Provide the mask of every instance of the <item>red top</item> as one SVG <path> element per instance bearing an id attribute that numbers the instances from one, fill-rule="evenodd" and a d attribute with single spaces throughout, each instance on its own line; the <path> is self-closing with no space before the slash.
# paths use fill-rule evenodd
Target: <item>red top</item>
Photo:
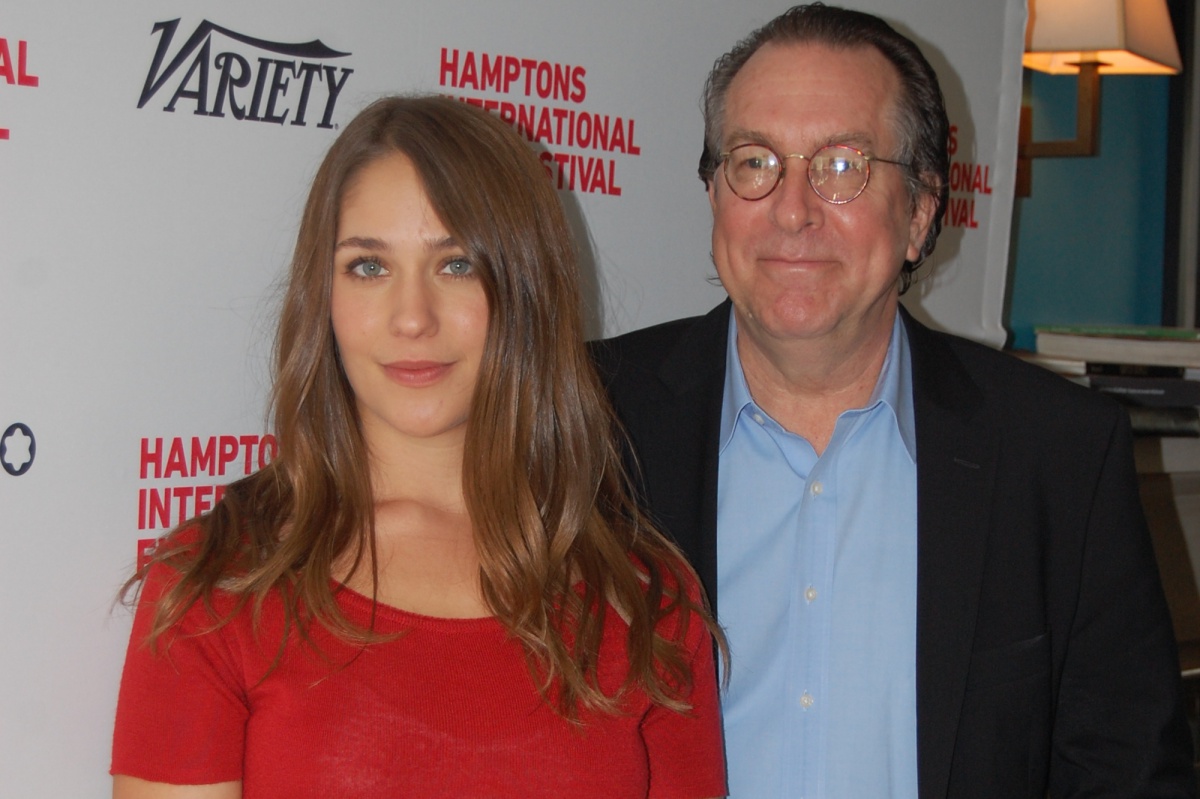
<path id="1" fill-rule="evenodd" d="M 272 670 L 284 619 L 277 595 L 265 601 L 259 636 L 254 634 L 249 607 L 217 632 L 205 632 L 213 619 L 201 604 L 194 605 L 175 629 L 161 639 L 154 655 L 145 644 L 155 604 L 174 574 L 162 565 L 153 568 L 142 590 L 120 688 L 111 772 L 158 782 L 193 785 L 242 780 L 244 797 L 332 798 L 339 797 L 565 797 L 693 799 L 725 795 L 723 753 L 711 639 L 700 623 L 690 623 L 686 638 L 695 685 L 689 698 L 694 710 L 682 715 L 651 704 L 642 692 L 632 693 L 621 715 L 585 714 L 580 729 L 557 716 L 536 691 L 521 646 L 492 618 L 466 620 L 431 618 L 376 604 L 376 629 L 383 633 L 405 631 L 398 639 L 361 648 L 342 642 L 318 624 L 310 631 L 322 654 L 299 642 L 294 631 L 276 668 Z M 610 610 L 604 632 L 598 680 L 609 694 L 621 683 L 626 667 L 624 622 Z M 358 625 L 368 625 L 372 601 L 345 588 L 336 595 L 341 612 Z M 233 598 L 217 594 L 216 612 L 228 612 Z M 676 618 L 670 617 L 663 632 L 671 635 Z"/>

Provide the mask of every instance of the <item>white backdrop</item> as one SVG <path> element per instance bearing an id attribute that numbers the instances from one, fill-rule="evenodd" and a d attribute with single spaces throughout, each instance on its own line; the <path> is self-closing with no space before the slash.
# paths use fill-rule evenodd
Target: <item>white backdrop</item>
<path id="1" fill-rule="evenodd" d="M 214 501 L 222 485 L 271 456 L 263 409 L 273 315 L 308 181 L 340 126 L 372 98 L 399 91 L 435 91 L 508 105 L 496 110 L 554 123 L 546 149 L 563 163 L 564 196 L 592 262 L 593 333 L 610 333 L 706 310 L 724 296 L 710 282 L 707 203 L 695 170 L 701 142 L 699 91 L 712 61 L 741 36 L 787 7 L 782 0 L 688 0 L 367 2 L 184 0 L 167 1 L 6 0 L 0 24 L 0 626 L 0 797 L 106 797 L 109 736 L 129 615 L 111 606 L 117 586 L 131 573 L 141 544 Z M 1013 184 L 1024 2 L 964 3 L 959 0 L 853 0 L 852 5 L 881 13 L 919 41 L 940 73 L 956 132 L 951 217 L 928 276 L 905 300 L 925 320 L 999 345 Z M 556 128 L 560 117 L 577 136 L 597 124 L 609 126 L 608 147 L 584 146 Z"/>

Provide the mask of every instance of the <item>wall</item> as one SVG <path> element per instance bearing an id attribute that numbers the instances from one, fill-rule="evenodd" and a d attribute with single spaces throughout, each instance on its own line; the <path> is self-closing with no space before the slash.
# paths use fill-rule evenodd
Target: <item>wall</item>
<path id="1" fill-rule="evenodd" d="M 552 133 L 538 143 L 580 237 L 595 303 L 592 332 L 614 332 L 708 309 L 724 296 L 710 283 L 710 209 L 695 171 L 702 133 L 697 97 L 711 62 L 737 39 L 791 5 L 789 0 L 614 0 L 598 2 L 443 0 L 439 3 L 299 0 L 128 0 L 124 2 L 5 0 L 0 21 L 0 541 L 0 797 L 89 797 L 109 795 L 108 754 L 117 684 L 130 622 L 112 598 L 155 539 L 183 518 L 211 507 L 221 486 L 271 457 L 263 409 L 273 317 L 307 184 L 339 127 L 372 98 L 399 91 L 441 91 L 506 108 L 522 107 L 628 121 L 622 148 L 590 146 Z M 955 0 L 855 0 L 849 4 L 885 14 L 922 44 L 944 83 L 957 143 L 956 217 L 935 254 L 937 271 L 905 301 L 942 325 L 992 342 L 998 337 L 1009 240 L 1024 7 L 1020 0 L 975 5 Z M 483 55 L 550 73 L 577 74 L 585 92 L 534 89 L 522 78 L 509 85 L 479 75 Z"/>
<path id="2" fill-rule="evenodd" d="M 1161 321 L 1164 225 L 1168 95 L 1168 78 L 1153 76 L 1103 76 L 1099 154 L 1091 158 L 1046 158 L 1034 160 L 1032 196 L 1015 200 L 1013 264 L 1008 322 L 1013 347 L 1033 349 L 1035 325 L 1059 323 L 1106 323 L 1157 324 Z M 1074 138 L 1076 78 L 1031 72 L 1026 75 L 1027 101 L 1033 109 L 1034 141 Z"/>

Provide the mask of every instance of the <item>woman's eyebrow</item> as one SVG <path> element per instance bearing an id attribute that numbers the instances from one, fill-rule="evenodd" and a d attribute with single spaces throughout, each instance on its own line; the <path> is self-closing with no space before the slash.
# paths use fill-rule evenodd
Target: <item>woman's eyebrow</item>
<path id="1" fill-rule="evenodd" d="M 440 239 L 432 239 L 427 242 L 426 246 L 432 250 L 439 250 L 461 248 L 459 241 L 454 236 L 447 236 Z"/>
<path id="2" fill-rule="evenodd" d="M 351 236 L 338 242 L 335 246 L 335 251 L 347 248 L 356 248 L 374 251 L 385 251 L 390 249 L 389 245 L 382 240 L 374 237 Z"/>

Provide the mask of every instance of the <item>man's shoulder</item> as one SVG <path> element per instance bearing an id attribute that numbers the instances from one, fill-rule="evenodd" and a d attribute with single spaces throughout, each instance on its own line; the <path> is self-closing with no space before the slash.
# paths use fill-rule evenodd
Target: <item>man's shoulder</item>
<path id="1" fill-rule="evenodd" d="M 728 325 L 728 303 L 723 303 L 705 315 L 682 318 L 657 324 L 609 338 L 590 342 L 589 346 L 593 359 L 606 380 L 611 380 L 624 373 L 658 372 L 667 362 L 677 362 L 688 366 L 691 362 L 723 364 L 724 348 Z"/>
<path id="2" fill-rule="evenodd" d="M 1097 415 L 1107 418 L 1120 413 L 1120 406 L 1110 398 L 1073 382 L 1044 368 L 1024 361 L 1015 355 L 956 335 L 924 328 L 914 336 L 910 326 L 910 340 L 914 338 L 930 350 L 940 350 L 931 361 L 940 372 L 950 366 L 946 359 L 948 354 L 983 397 L 986 405 L 1005 408 L 1008 415 L 1016 414 L 1025 418 L 1038 417 L 1061 418 L 1058 414 L 1073 413 L 1087 417 Z"/>
<path id="3" fill-rule="evenodd" d="M 685 333 L 705 317 L 699 316 L 677 319 L 624 333 L 619 335 L 590 342 L 589 346 L 594 356 L 602 362 L 611 362 L 615 360 L 641 362 L 660 360 L 665 354 L 670 352 Z"/>

